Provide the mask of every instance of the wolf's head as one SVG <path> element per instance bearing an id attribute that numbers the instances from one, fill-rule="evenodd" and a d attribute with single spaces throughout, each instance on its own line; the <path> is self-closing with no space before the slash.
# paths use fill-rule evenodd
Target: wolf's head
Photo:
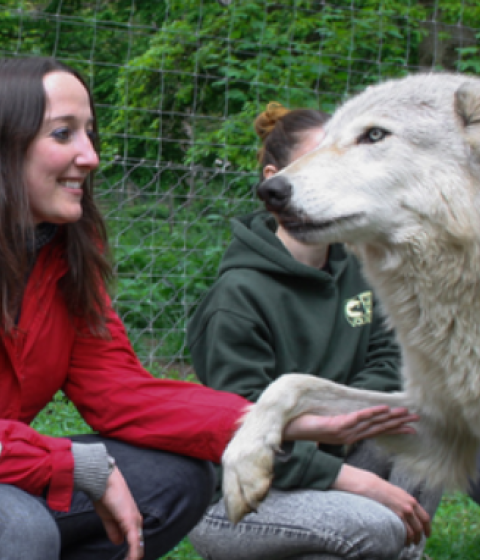
<path id="1" fill-rule="evenodd" d="M 326 135 L 320 146 L 259 186 L 259 195 L 292 235 L 306 243 L 342 241 L 352 244 L 367 242 L 406 243 L 426 234 L 462 242 L 480 238 L 480 79 L 452 74 L 419 74 L 373 86 L 347 102 L 337 110 L 326 127 Z"/>

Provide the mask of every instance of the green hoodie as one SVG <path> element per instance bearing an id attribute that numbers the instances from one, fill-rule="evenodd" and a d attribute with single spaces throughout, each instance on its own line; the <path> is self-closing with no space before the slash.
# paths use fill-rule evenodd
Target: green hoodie
<path id="1" fill-rule="evenodd" d="M 400 355 L 393 334 L 386 329 L 377 304 L 355 258 L 337 244 L 330 246 L 327 269 L 319 270 L 302 264 L 295 260 L 275 234 L 276 222 L 270 214 L 261 211 L 233 221 L 233 240 L 225 254 L 219 270 L 219 276 L 198 307 L 188 327 L 188 342 L 197 375 L 203 384 L 217 389 L 236 393 L 255 402 L 265 388 L 282 374 L 292 372 L 308 373 L 350 386 L 382 391 L 397 391 L 400 387 L 399 371 Z M 321 490 L 329 488 L 336 478 L 343 462 L 343 448 L 339 446 L 317 446 L 314 442 L 300 441 L 295 444 L 289 461 L 276 461 L 273 486 L 282 489 L 311 488 Z M 221 498 L 219 487 L 214 500 Z"/>

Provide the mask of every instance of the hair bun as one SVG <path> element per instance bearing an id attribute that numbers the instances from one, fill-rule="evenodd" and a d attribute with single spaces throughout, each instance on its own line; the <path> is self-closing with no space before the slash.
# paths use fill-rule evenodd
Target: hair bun
<path id="1" fill-rule="evenodd" d="M 259 114 L 254 123 L 255 133 L 264 141 L 274 128 L 277 122 L 285 115 L 291 111 L 278 102 L 270 102 L 267 106 L 266 110 Z"/>

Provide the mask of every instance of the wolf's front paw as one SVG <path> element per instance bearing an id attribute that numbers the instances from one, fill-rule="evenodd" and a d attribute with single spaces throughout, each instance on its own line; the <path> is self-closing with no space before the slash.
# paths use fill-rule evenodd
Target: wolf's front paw
<path id="1" fill-rule="evenodd" d="M 257 510 L 259 504 L 264 498 L 268 492 L 273 475 L 274 451 L 277 445 L 273 445 L 260 438 L 256 440 L 249 439 L 243 432 L 243 426 L 227 447 L 222 458 L 223 469 L 223 490 L 227 515 L 233 523 L 239 522 L 246 514 Z"/>

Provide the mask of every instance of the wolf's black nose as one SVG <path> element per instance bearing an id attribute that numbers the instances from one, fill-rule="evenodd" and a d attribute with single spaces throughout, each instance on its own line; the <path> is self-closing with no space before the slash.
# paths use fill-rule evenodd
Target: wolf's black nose
<path id="1" fill-rule="evenodd" d="M 288 204 L 291 197 L 292 188 L 288 179 L 282 176 L 275 176 L 262 182 L 257 188 L 257 193 L 259 197 L 265 204 L 268 210 L 275 211 L 283 210 Z"/>

